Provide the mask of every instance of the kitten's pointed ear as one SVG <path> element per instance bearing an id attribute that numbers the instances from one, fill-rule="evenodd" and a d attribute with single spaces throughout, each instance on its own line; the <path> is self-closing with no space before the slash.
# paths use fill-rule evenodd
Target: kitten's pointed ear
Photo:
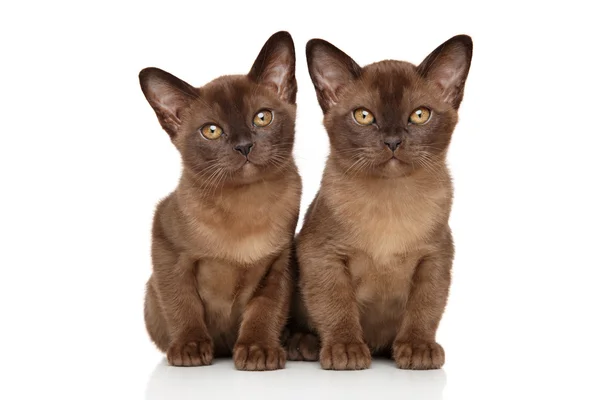
<path id="1" fill-rule="evenodd" d="M 350 82 L 360 76 L 362 69 L 354 60 L 342 51 L 327 41 L 320 39 L 311 39 L 306 46 L 306 54 L 309 72 L 316 91 L 319 103 L 324 113 L 339 101 L 338 95 L 341 89 Z"/>
<path id="2" fill-rule="evenodd" d="M 294 42 L 290 34 L 284 31 L 280 31 L 272 35 L 264 45 L 256 59 L 248 75 L 251 80 L 264 85 L 272 89 L 282 100 L 292 104 L 296 102 L 297 85 L 295 75 L 295 66 L 296 62 Z"/>
<path id="3" fill-rule="evenodd" d="M 166 72 L 157 68 L 145 68 L 139 73 L 139 77 L 141 88 L 146 98 L 155 112 L 161 125 L 171 138 L 175 137 L 181 124 L 181 112 L 188 107 L 193 99 L 197 98 L 196 90 L 189 84 Z"/>
<path id="4" fill-rule="evenodd" d="M 471 64 L 473 44 L 471 38 L 466 35 L 458 35 L 448 40 L 438 47 L 430 54 L 426 58 L 418 67 L 419 73 L 428 80 L 432 81 L 439 87 L 443 100 L 450 104 L 456 109 L 458 109 L 463 98 L 464 88 Z"/>

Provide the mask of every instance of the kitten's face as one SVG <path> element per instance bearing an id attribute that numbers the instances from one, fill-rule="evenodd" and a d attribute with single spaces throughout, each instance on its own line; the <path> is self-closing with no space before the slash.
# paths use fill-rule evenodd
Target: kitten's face
<path id="1" fill-rule="evenodd" d="M 462 98 L 463 89 L 471 58 L 471 41 L 463 35 L 450 40 L 438 48 L 418 67 L 402 61 L 383 61 L 361 68 L 349 57 L 329 43 L 319 40 L 312 40 L 307 46 L 307 56 L 310 71 L 321 106 L 325 113 L 324 123 L 330 138 L 332 157 L 349 176 L 359 175 L 376 176 L 390 178 L 406 176 L 419 169 L 431 170 L 434 164 L 443 160 L 458 118 L 457 111 Z"/>
<path id="2" fill-rule="evenodd" d="M 181 151 L 184 164 L 188 169 L 201 176 L 216 181 L 226 179 L 241 183 L 248 183 L 263 177 L 267 174 L 274 173 L 291 161 L 294 138 L 295 114 L 295 107 L 281 100 L 269 89 L 253 82 L 244 76 L 220 78 L 198 90 L 199 97 L 192 104 L 181 121 L 180 136 L 176 142 Z"/>
<path id="3" fill-rule="evenodd" d="M 294 74 L 295 64 L 294 45 L 288 33 L 278 32 L 267 41 L 248 75 L 226 76 L 220 77 L 200 88 L 195 88 L 165 72 L 154 68 L 143 70 L 140 75 L 142 89 L 157 114 L 162 126 L 169 134 L 182 156 L 184 167 L 193 174 L 200 184 L 206 187 L 230 184 L 246 184 L 276 174 L 292 162 L 292 151 L 294 139 L 296 82 Z"/>

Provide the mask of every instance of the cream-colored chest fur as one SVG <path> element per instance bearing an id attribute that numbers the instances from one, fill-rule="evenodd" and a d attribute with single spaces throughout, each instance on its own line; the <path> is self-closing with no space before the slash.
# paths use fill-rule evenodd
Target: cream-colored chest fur
<path id="1" fill-rule="evenodd" d="M 451 193 L 446 184 L 428 184 L 413 178 L 391 179 L 375 179 L 358 181 L 335 178 L 328 185 L 324 185 L 327 189 L 324 197 L 335 216 L 337 221 L 343 228 L 343 239 L 347 245 L 365 252 L 378 264 L 387 264 L 398 254 L 406 254 L 423 244 L 434 233 L 434 229 L 446 219 Z"/>
<path id="2" fill-rule="evenodd" d="M 300 189 L 299 178 L 282 182 L 261 182 L 243 187 L 229 189 L 209 201 L 211 202 L 194 199 L 194 207 L 185 207 L 188 214 L 188 233 L 192 245 L 197 244 L 197 256 L 228 260 L 235 263 L 250 264 L 280 252 L 290 239 L 294 221 L 297 217 L 300 199 Z"/>

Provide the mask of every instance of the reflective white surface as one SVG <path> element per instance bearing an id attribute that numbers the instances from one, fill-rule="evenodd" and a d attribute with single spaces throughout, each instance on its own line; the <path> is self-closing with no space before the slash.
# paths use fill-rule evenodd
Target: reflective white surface
<path id="1" fill-rule="evenodd" d="M 213 395 L 228 399 L 246 398 L 287 399 L 312 399 L 327 398 L 366 399 L 374 396 L 383 397 L 391 395 L 412 399 L 442 399 L 446 380 L 445 372 L 441 370 L 433 371 L 402 371 L 397 369 L 391 361 L 377 360 L 370 370 L 344 372 L 319 370 L 317 363 L 289 362 L 285 370 L 273 371 L 264 373 L 235 371 L 231 362 L 226 360 L 218 360 L 215 364 L 209 367 L 181 369 L 169 367 L 163 362 L 159 363 L 151 374 L 145 393 L 147 400 L 156 400 L 170 398 L 181 400 L 196 399 L 205 395 Z"/>

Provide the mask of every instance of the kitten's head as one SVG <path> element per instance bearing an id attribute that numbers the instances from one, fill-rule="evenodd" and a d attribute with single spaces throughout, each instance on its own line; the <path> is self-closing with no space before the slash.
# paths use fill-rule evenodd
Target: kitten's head
<path id="1" fill-rule="evenodd" d="M 291 36 L 286 32 L 277 32 L 266 42 L 247 75 L 222 76 L 200 88 L 196 88 L 168 73 L 156 68 L 146 68 L 140 72 L 139 77 L 142 91 L 155 112 L 161 125 L 181 153 L 184 168 L 194 174 L 196 180 L 204 185 L 242 184 L 249 183 L 276 173 L 292 163 L 296 106 L 295 51 Z"/>
<path id="2" fill-rule="evenodd" d="M 323 40 L 315 39 L 308 42 L 306 49 L 309 72 L 317 93 L 318 100 L 325 115 L 324 123 L 330 138 L 331 156 L 350 175 L 359 174 L 384 177 L 406 176 L 418 169 L 430 169 L 438 162 L 443 162 L 458 116 L 457 112 L 463 97 L 464 86 L 469 71 L 472 53 L 472 42 L 469 36 L 461 35 L 452 38 L 438 47 L 418 66 L 406 62 L 387 60 L 368 65 L 362 68 L 351 58 L 333 45 Z"/>

